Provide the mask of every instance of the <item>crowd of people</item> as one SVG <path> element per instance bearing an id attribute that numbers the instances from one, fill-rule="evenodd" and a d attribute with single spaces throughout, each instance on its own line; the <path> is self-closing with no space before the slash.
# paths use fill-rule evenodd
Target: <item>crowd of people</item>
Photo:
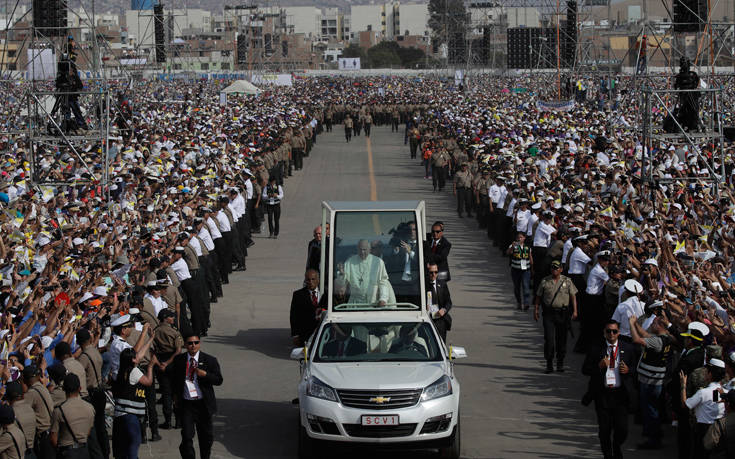
<path id="1" fill-rule="evenodd" d="M 104 424 L 105 395 L 109 388 L 124 408 L 113 432 L 114 457 L 134 457 L 120 449 L 141 439 L 159 439 L 154 385 L 164 394 L 163 429 L 176 425 L 170 402 L 183 391 L 167 375 L 187 336 L 196 347 L 211 325 L 211 315 L 233 270 L 244 270 L 253 233 L 264 231 L 267 214 L 269 236 L 278 237 L 280 206 L 287 178 L 302 168 L 321 131 L 343 123 L 347 141 L 374 125 L 387 125 L 403 135 L 409 157 L 418 159 L 437 193 L 450 184 L 460 217 L 474 218 L 501 255 L 508 257 L 519 312 L 532 308 L 544 324 L 546 372 L 563 371 L 568 330 L 579 329 L 575 350 L 587 354 L 584 372 L 592 377 L 586 402 L 596 404 L 603 455 L 618 458 L 628 430 L 623 404 L 640 413 L 648 440 L 641 448 L 659 448 L 663 421 L 677 422 L 680 457 L 706 457 L 706 447 L 723 444 L 734 422 L 726 423 L 727 381 L 735 376 L 734 274 L 735 220 L 731 177 L 735 170 L 732 145 L 726 145 L 724 158 L 710 143 L 700 143 L 701 155 L 681 141 L 659 141 L 644 159 L 634 78 L 620 77 L 614 95 L 588 81 L 586 98 L 568 111 L 547 111 L 535 105 L 549 90 L 544 77 L 525 77 L 475 78 L 461 90 L 448 81 L 432 78 L 297 78 L 293 87 L 273 88 L 256 97 L 231 97 L 223 107 L 217 99 L 224 82 L 137 82 L 131 91 L 124 82 L 114 86 L 118 111 L 125 114 L 108 149 L 92 141 L 76 149 L 40 149 L 31 158 L 29 140 L 21 133 L 0 138 L 0 259 L 4 395 L 15 414 L 0 407 L 0 421 L 17 441 L 17 457 L 32 449 L 39 458 L 82 448 L 96 458 L 111 454 Z M 20 101 L 27 82 L 8 87 L 8 108 L 0 116 L 7 132 L 25 125 Z M 94 405 L 93 428 L 63 419 L 89 409 L 75 400 L 60 412 L 76 395 Z M 15 431 L 12 418 L 25 427 L 23 404 L 32 407 L 36 430 Z M 89 126 L 96 124 L 92 107 L 80 99 Z M 731 83 L 723 79 L 725 103 L 732 98 Z M 654 123 L 662 123 L 666 111 L 656 106 Z M 99 182 L 107 161 L 110 183 Z M 712 179 L 711 166 L 726 173 Z M 643 171 L 652 171 L 653 182 L 644 181 Z M 435 264 L 439 276 L 447 257 Z M 664 87 L 665 78 L 649 83 Z M 315 282 L 307 271 L 306 285 Z"/>
<path id="2" fill-rule="evenodd" d="M 679 458 L 734 457 L 735 437 L 721 434 L 734 429 L 735 397 L 729 390 L 735 381 L 735 296 L 734 283 L 735 203 L 731 181 L 735 168 L 733 144 L 726 140 L 720 155 L 719 139 L 689 143 L 681 136 L 656 141 L 644 157 L 633 79 L 620 78 L 617 94 L 591 91 L 569 111 L 546 111 L 536 105 L 548 92 L 537 78 L 476 82 L 474 90 L 440 96 L 430 105 L 411 110 L 405 118 L 405 139 L 410 157 L 420 159 L 435 191 L 441 191 L 450 179 L 458 216 L 476 219 L 478 230 L 485 231 L 490 242 L 508 260 L 517 311 L 533 310 L 535 320 L 543 318 L 545 373 L 564 372 L 568 335 L 577 333 L 574 351 L 586 355 L 582 372 L 591 378 L 582 404 L 595 404 L 603 457 L 620 458 L 628 432 L 629 411 L 637 415 L 645 440 L 638 449 L 662 449 L 662 423 L 674 424 Z M 652 121 L 660 129 L 667 112 L 664 106 L 654 106 Z M 721 79 L 724 100 L 732 99 L 732 85 Z M 658 78 L 653 85 L 665 85 L 665 78 Z M 712 118 L 704 109 L 703 118 Z"/>

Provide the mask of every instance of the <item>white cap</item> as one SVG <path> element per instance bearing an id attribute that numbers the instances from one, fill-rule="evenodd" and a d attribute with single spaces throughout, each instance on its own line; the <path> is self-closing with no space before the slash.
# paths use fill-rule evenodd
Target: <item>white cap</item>
<path id="1" fill-rule="evenodd" d="M 42 347 L 44 350 L 48 348 L 51 344 L 53 342 L 53 338 L 49 336 L 45 336 L 41 337 L 41 343 Z"/>
<path id="2" fill-rule="evenodd" d="M 79 303 L 82 303 L 86 301 L 94 296 L 93 294 L 89 292 L 85 292 L 84 294 L 79 301 Z"/>
<path id="3" fill-rule="evenodd" d="M 637 281 L 633 279 L 629 279 L 625 281 L 624 286 L 626 290 L 632 293 L 639 294 L 643 292 L 643 286 Z"/>
<path id="4" fill-rule="evenodd" d="M 130 308 L 128 312 L 131 315 L 139 314 L 140 312 L 141 311 L 137 308 Z"/>
<path id="5" fill-rule="evenodd" d="M 98 296 L 107 296 L 107 288 L 103 286 L 98 286 L 94 288 L 92 294 Z"/>
<path id="6" fill-rule="evenodd" d="M 651 265 L 653 265 L 657 267 L 658 267 L 658 265 L 656 259 L 652 258 L 650 258 L 646 260 L 645 259 L 644 264 Z"/>
<path id="7" fill-rule="evenodd" d="M 75 246 L 83 244 L 83 239 L 77 237 L 72 240 L 73 245 L 75 245 Z"/>
<path id="8" fill-rule="evenodd" d="M 114 327 L 115 327 L 124 325 L 129 322 L 130 322 L 130 315 L 125 314 L 119 317 L 110 323 Z"/>
<path id="9" fill-rule="evenodd" d="M 707 336 L 710 332 L 709 327 L 705 324 L 701 322 L 695 321 L 688 324 L 688 330 L 699 330 L 702 334 L 702 336 Z"/>
<path id="10" fill-rule="evenodd" d="M 725 364 L 724 361 L 721 360 L 716 358 L 713 358 L 709 360 L 708 364 L 712 366 L 724 369 L 725 368 Z"/>

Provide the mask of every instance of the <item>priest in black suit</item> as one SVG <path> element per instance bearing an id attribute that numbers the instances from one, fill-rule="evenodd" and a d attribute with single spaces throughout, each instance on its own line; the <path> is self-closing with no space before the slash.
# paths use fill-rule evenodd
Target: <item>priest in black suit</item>
<path id="1" fill-rule="evenodd" d="M 318 289 L 319 283 L 319 273 L 313 269 L 307 269 L 305 273 L 304 287 L 293 292 L 290 310 L 290 316 L 291 334 L 294 346 L 303 346 L 318 326 L 318 313 L 321 308 L 319 303 L 321 299 Z"/>
<path id="2" fill-rule="evenodd" d="M 366 342 L 351 336 L 352 330 L 350 324 L 332 324 L 332 330 L 336 333 L 333 339 L 324 344 L 321 355 L 328 357 L 347 357 L 367 354 L 367 346 Z"/>
<path id="3" fill-rule="evenodd" d="M 427 292 L 431 292 L 431 304 L 426 304 L 432 316 L 434 325 L 442 339 L 446 342 L 446 335 L 447 331 L 451 330 L 452 319 L 449 314 L 452 304 L 450 293 L 446 282 L 437 279 L 439 273 L 439 269 L 437 263 L 429 262 L 427 265 L 427 273 L 428 279 L 425 286 Z"/>
<path id="4" fill-rule="evenodd" d="M 605 324 L 604 332 L 605 342 L 592 347 L 587 355 L 582 368 L 582 373 L 590 377 L 587 394 L 582 399 L 583 404 L 594 402 L 597 417 L 600 443 L 604 459 L 613 459 L 622 458 L 622 445 L 628 436 L 628 422 L 633 382 L 633 370 L 636 364 L 633 345 L 625 341 L 619 339 L 620 327 L 618 321 L 610 320 Z"/>
<path id="5" fill-rule="evenodd" d="M 451 280 L 448 264 L 448 258 L 451 247 L 451 243 L 443 236 L 443 230 L 444 226 L 442 222 L 435 222 L 432 226 L 431 233 L 428 234 L 426 239 L 423 244 L 424 252 L 424 258 L 426 262 L 432 262 L 437 264 L 439 272 L 438 276 L 438 280 L 446 282 Z"/>
<path id="6" fill-rule="evenodd" d="M 213 431 L 212 418 L 217 410 L 214 386 L 219 386 L 224 382 L 217 359 L 213 356 L 200 352 L 200 336 L 192 334 L 185 337 L 186 352 L 176 356 L 166 371 L 171 375 L 172 387 L 177 414 L 182 426 L 182 440 L 179 448 L 182 459 L 196 459 L 193 443 L 195 428 L 197 433 L 201 459 L 209 459 L 214 438 Z"/>

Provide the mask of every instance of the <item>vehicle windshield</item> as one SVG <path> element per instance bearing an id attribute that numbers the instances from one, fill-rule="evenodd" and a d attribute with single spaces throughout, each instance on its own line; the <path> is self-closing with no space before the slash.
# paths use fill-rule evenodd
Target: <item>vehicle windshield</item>
<path id="1" fill-rule="evenodd" d="M 382 323 L 333 323 L 325 325 L 318 342 L 314 361 L 323 362 L 391 362 L 414 361 L 442 361 L 441 352 L 430 325 L 425 322 L 414 322 Z"/>
<path id="2" fill-rule="evenodd" d="M 406 303 L 420 306 L 420 277 L 422 272 L 419 261 L 419 251 L 421 247 L 421 239 L 418 234 L 415 213 L 411 211 L 399 212 L 336 212 L 334 229 L 334 254 L 335 268 L 333 274 L 333 306 L 348 305 L 342 309 L 349 309 L 353 304 L 357 310 L 368 306 L 382 306 Z"/>

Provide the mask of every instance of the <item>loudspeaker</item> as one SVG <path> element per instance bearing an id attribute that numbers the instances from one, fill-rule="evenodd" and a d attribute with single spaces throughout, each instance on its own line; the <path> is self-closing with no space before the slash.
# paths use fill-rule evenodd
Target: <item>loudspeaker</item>
<path id="1" fill-rule="evenodd" d="M 673 0 L 674 20 L 673 24 L 674 32 L 694 32 L 703 31 L 708 13 L 707 0 Z"/>
<path id="2" fill-rule="evenodd" d="M 159 3 L 154 6 L 154 32 L 155 40 L 156 62 L 159 63 L 165 63 L 167 59 L 165 45 L 164 19 L 163 12 L 163 5 Z"/>
<path id="3" fill-rule="evenodd" d="M 507 67 L 517 69 L 526 69 L 531 67 L 530 60 L 530 37 L 532 28 L 507 28 Z"/>
<path id="4" fill-rule="evenodd" d="M 248 46 L 247 42 L 247 38 L 245 34 L 238 34 L 237 39 L 237 64 L 242 65 L 247 64 L 247 57 L 248 52 L 247 50 Z"/>
<path id="5" fill-rule="evenodd" d="M 573 67 L 575 62 L 577 43 L 577 2 L 574 0 L 569 0 L 567 3 L 567 17 L 564 34 L 562 42 L 562 54 L 561 58 L 563 67 Z"/>
<path id="6" fill-rule="evenodd" d="M 33 0 L 32 4 L 33 14 L 33 24 L 37 33 L 49 37 L 53 37 L 66 36 L 68 6 L 66 0 Z"/>
<path id="7" fill-rule="evenodd" d="M 282 41 L 282 57 L 287 57 L 288 55 L 288 41 L 284 41 L 286 40 Z"/>
<path id="8" fill-rule="evenodd" d="M 490 56 L 491 38 L 490 27 L 486 26 L 483 29 L 483 35 L 481 49 L 482 63 L 486 65 L 490 63 Z"/>
<path id="9" fill-rule="evenodd" d="M 465 35 L 461 30 L 456 32 L 452 32 L 450 36 L 448 54 L 448 59 L 450 63 L 464 63 L 466 59 L 466 50 Z"/>
<path id="10" fill-rule="evenodd" d="M 273 39 L 271 34 L 264 34 L 264 51 L 266 56 L 271 56 L 273 53 Z"/>

